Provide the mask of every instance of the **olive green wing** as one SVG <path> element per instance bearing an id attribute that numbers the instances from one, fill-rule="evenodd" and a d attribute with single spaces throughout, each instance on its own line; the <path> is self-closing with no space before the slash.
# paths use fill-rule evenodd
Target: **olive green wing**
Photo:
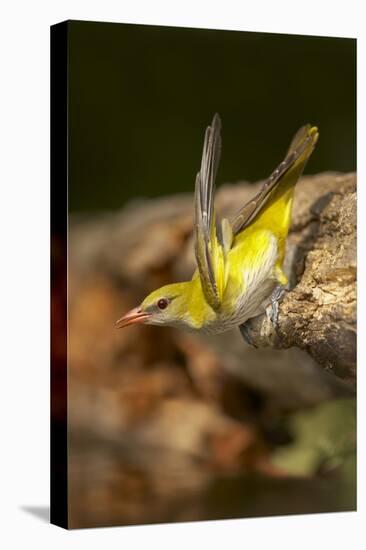
<path id="1" fill-rule="evenodd" d="M 299 129 L 292 140 L 284 160 L 280 163 L 270 176 L 264 183 L 261 189 L 239 212 L 232 222 L 232 229 L 235 236 L 253 222 L 257 215 L 265 206 L 275 190 L 282 185 L 287 185 L 291 178 L 291 184 L 295 185 L 303 170 L 307 161 L 311 154 L 314 148 L 318 138 L 318 129 L 308 124 Z"/>
<path id="2" fill-rule="evenodd" d="M 225 248 L 229 246 L 231 228 L 224 220 L 219 235 L 217 234 L 216 217 L 214 206 L 214 197 L 215 181 L 221 154 L 221 122 L 219 117 L 216 113 L 211 124 L 206 130 L 200 170 L 196 177 L 195 192 L 195 253 L 203 291 L 208 304 L 214 309 L 219 309 L 221 302 L 223 283 L 223 267 L 225 252 Z"/>

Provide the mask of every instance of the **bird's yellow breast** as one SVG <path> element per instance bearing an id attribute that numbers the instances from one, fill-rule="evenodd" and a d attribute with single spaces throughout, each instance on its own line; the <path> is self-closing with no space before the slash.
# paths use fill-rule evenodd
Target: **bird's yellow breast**
<path id="1" fill-rule="evenodd" d="M 225 272 L 220 274 L 224 282 L 221 308 L 215 312 L 204 299 L 199 276 L 196 272 L 193 278 L 190 296 L 188 304 L 188 313 L 194 328 L 204 329 L 210 332 L 221 332 L 231 327 L 237 326 L 243 323 L 254 314 L 262 303 L 271 293 L 277 283 L 276 274 L 276 263 L 278 259 L 278 242 L 276 237 L 268 230 L 249 227 L 235 238 L 233 245 L 228 254 L 222 268 Z"/>

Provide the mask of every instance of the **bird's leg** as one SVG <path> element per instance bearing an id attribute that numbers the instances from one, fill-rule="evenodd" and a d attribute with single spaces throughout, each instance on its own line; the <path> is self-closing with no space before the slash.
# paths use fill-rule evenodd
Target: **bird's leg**
<path id="1" fill-rule="evenodd" d="M 271 306 L 270 311 L 266 310 L 267 315 L 272 323 L 277 332 L 278 325 L 279 303 L 287 289 L 282 285 L 276 286 L 271 295 Z"/>
<path id="2" fill-rule="evenodd" d="M 256 319 L 261 317 L 265 311 L 267 318 L 272 324 L 276 332 L 278 327 L 279 303 L 285 292 L 288 292 L 287 288 L 283 285 L 277 285 L 273 291 L 270 297 L 270 303 L 265 310 L 247 320 L 246 322 L 239 326 L 240 331 L 243 337 L 249 345 L 258 348 L 256 344 L 252 335 L 254 331 L 258 330 L 258 326 L 256 330 L 253 325 L 252 327 L 252 322 Z"/>
<path id="3" fill-rule="evenodd" d="M 239 328 L 241 333 L 246 342 L 250 345 L 256 348 L 258 347 L 254 342 L 250 334 L 249 323 L 246 322 L 239 326 Z"/>

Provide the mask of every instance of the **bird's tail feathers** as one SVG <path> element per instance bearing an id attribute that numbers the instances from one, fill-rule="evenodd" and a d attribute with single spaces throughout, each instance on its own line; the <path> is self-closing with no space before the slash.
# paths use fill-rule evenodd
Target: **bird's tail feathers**
<path id="1" fill-rule="evenodd" d="M 250 225 L 257 224 L 263 226 L 270 225 L 277 232 L 282 233 L 287 232 L 290 220 L 292 200 L 294 188 L 298 180 L 302 173 L 307 161 L 315 147 L 318 137 L 318 129 L 308 124 L 298 130 L 291 143 L 285 158 L 271 174 L 255 197 L 244 206 L 233 221 L 233 233 L 237 234 Z"/>

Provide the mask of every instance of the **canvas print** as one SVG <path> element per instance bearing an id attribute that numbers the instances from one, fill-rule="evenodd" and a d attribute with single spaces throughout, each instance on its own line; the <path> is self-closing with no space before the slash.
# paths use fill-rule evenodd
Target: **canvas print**
<path id="1" fill-rule="evenodd" d="M 75 21 L 67 21 L 51 27 L 51 347 L 51 522 L 66 528 L 79 528 L 211 520 L 356 510 L 356 43 L 354 39 Z"/>

